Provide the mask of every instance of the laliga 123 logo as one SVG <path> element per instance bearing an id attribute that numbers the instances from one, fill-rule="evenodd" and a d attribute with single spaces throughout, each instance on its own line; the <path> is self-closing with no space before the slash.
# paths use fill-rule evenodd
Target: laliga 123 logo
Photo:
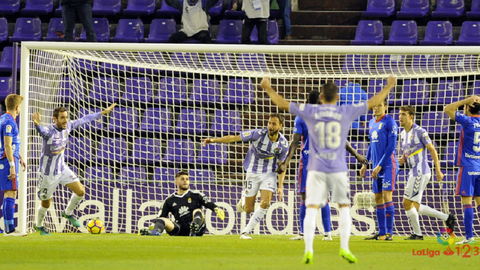
<path id="1" fill-rule="evenodd" d="M 446 246 L 453 244 L 454 240 L 455 236 L 454 238 L 453 232 L 451 229 L 447 228 L 448 229 L 443 228 L 439 231 L 441 232 L 437 232 L 437 243 L 438 241 L 441 245 Z"/>

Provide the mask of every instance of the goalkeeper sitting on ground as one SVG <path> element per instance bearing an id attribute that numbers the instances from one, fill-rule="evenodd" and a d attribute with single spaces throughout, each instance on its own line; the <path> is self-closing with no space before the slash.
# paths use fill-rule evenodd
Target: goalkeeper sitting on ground
<path id="1" fill-rule="evenodd" d="M 206 228 L 204 215 L 202 211 L 202 206 L 214 211 L 221 220 L 224 220 L 225 216 L 225 212 L 214 203 L 210 201 L 206 195 L 198 191 L 190 190 L 189 185 L 190 183 L 188 173 L 184 171 L 179 171 L 175 176 L 175 183 L 179 189 L 171 195 L 164 201 L 160 216 L 155 221 L 154 229 L 141 229 L 139 233 L 141 235 L 145 235 L 160 236 L 164 229 L 171 236 L 202 236 L 204 233 Z M 173 214 L 175 221 L 168 219 L 169 212 Z"/>

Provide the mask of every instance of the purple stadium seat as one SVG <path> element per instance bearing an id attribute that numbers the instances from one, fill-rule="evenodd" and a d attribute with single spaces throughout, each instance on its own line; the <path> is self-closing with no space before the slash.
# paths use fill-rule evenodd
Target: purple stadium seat
<path id="1" fill-rule="evenodd" d="M 192 93 L 190 97 L 190 103 L 200 104 L 200 105 L 204 106 L 212 103 L 216 103 L 220 101 L 220 95 L 221 91 L 220 84 L 217 80 L 205 79 L 204 80 L 200 79 L 195 79 L 193 85 L 192 89 Z"/>
<path id="2" fill-rule="evenodd" d="M 268 23 L 268 38 L 269 44 L 278 44 L 279 40 L 279 36 L 278 25 L 276 20 L 269 20 Z M 258 43 L 258 30 L 255 25 L 252 31 L 250 39 L 252 44 Z"/>
<path id="3" fill-rule="evenodd" d="M 191 68 L 196 68 L 201 67 L 201 65 L 198 53 L 190 52 L 175 52 L 170 54 L 171 62 L 174 66 L 186 67 Z"/>
<path id="4" fill-rule="evenodd" d="M 189 172 L 189 180 L 192 182 L 215 182 L 215 176 L 213 171 L 206 169 L 194 169 Z"/>
<path id="5" fill-rule="evenodd" d="M 362 20 L 358 22 L 356 31 L 355 40 L 352 40 L 351 43 L 353 45 L 378 45 L 383 43 L 383 23 L 380 21 Z"/>
<path id="6" fill-rule="evenodd" d="M 446 105 L 458 101 L 466 96 L 465 90 L 463 84 L 459 81 L 443 80 L 438 81 L 438 85 L 435 98 L 430 102 L 433 104 L 442 105 Z"/>
<path id="7" fill-rule="evenodd" d="M 163 52 L 133 52 L 137 61 L 148 65 L 161 65 L 166 63 L 166 61 L 162 53 Z M 159 74 L 160 70 L 159 69 L 149 68 L 137 67 L 133 67 L 131 68 L 132 72 L 151 74 Z"/>
<path id="8" fill-rule="evenodd" d="M 94 132 L 97 130 L 99 130 L 103 129 L 104 125 L 103 119 L 101 118 L 94 121 L 88 123 L 81 126 L 82 129 L 89 130 L 90 132 Z M 96 113 L 101 111 L 100 109 L 90 110 L 86 108 L 80 108 L 77 118 L 81 118 L 89 114 Z"/>
<path id="9" fill-rule="evenodd" d="M 253 103 L 254 99 L 254 87 L 250 79 L 244 79 L 238 78 L 236 79 L 230 79 L 227 85 L 227 89 L 224 97 L 223 102 L 242 104 L 249 104 Z"/>
<path id="10" fill-rule="evenodd" d="M 230 135 L 239 133 L 242 129 L 242 120 L 239 111 L 233 110 L 217 110 L 214 117 L 212 122 L 211 131 L 215 133 L 219 136 Z"/>
<path id="11" fill-rule="evenodd" d="M 83 100 L 85 95 L 84 90 L 85 89 L 83 80 L 80 78 L 72 79 L 68 77 L 64 77 L 61 81 L 59 85 L 59 96 L 63 103 L 69 103 L 73 101 L 76 101 Z"/>
<path id="12" fill-rule="evenodd" d="M 0 77 L 0 100 L 5 100 L 5 99 L 8 95 L 12 93 L 13 89 L 13 82 L 11 77 Z"/>
<path id="13" fill-rule="evenodd" d="M 78 163 L 76 162 L 82 163 L 91 159 L 92 150 L 91 146 L 91 142 L 89 138 L 85 137 L 78 138 L 74 137 L 70 137 L 65 151 L 65 156 L 67 161 L 71 163 Z"/>
<path id="14" fill-rule="evenodd" d="M 97 157 L 98 162 L 108 162 L 113 161 L 122 162 L 126 161 L 127 155 L 127 144 L 124 138 L 102 138 L 102 139 L 98 146 Z"/>
<path id="15" fill-rule="evenodd" d="M 367 92 L 368 98 L 370 98 L 374 96 L 374 95 L 382 90 L 386 84 L 386 80 L 369 80 L 368 85 Z M 395 94 L 392 90 L 389 95 L 387 99 L 388 100 L 388 104 L 393 104 L 395 99 Z"/>
<path id="16" fill-rule="evenodd" d="M 49 25 L 48 30 L 47 36 L 42 39 L 45 41 L 63 41 L 63 37 L 60 36 L 63 35 L 64 31 L 64 26 L 62 18 L 51 18 Z M 74 37 L 75 35 L 75 27 L 74 29 Z"/>
<path id="17" fill-rule="evenodd" d="M 196 163 L 208 164 L 214 164 L 218 165 L 227 163 L 228 156 L 228 152 L 227 145 L 223 144 L 208 144 L 204 147 L 201 147 L 199 153 Z"/>
<path id="18" fill-rule="evenodd" d="M 95 61 L 90 60 L 86 59 L 74 59 L 73 61 L 74 69 L 85 71 L 96 71 L 97 69 L 97 62 Z"/>
<path id="19" fill-rule="evenodd" d="M 442 66 L 441 64 L 442 60 L 442 56 L 440 55 L 429 55 L 426 54 L 422 55 L 413 55 L 412 62 L 412 66 L 413 70 L 420 70 L 430 72 L 436 72 L 440 70 L 441 70 Z"/>
<path id="20" fill-rule="evenodd" d="M 206 128 L 206 112 L 202 109 L 182 109 L 178 118 L 177 126 L 174 131 L 179 133 L 198 134 L 205 132 Z"/>
<path id="21" fill-rule="evenodd" d="M 229 20 L 225 19 L 220 21 L 218 31 L 217 38 L 215 42 L 215 43 L 230 44 L 239 44 L 241 43 L 242 21 L 240 20 Z"/>
<path id="22" fill-rule="evenodd" d="M 464 22 L 463 22 L 460 34 L 458 41 L 455 42 L 455 45 L 480 45 L 480 22 L 478 21 L 466 21 Z"/>
<path id="23" fill-rule="evenodd" d="M 243 19 L 244 15 L 244 12 L 242 10 L 238 11 L 232 11 L 233 4 L 233 0 L 229 0 L 228 8 L 225 10 L 224 15 L 225 13 L 225 18 L 234 18 Z"/>
<path id="24" fill-rule="evenodd" d="M 430 85 L 423 80 L 412 79 L 414 80 L 406 80 L 404 81 L 400 98 L 395 100 L 395 106 L 410 105 L 425 105 L 429 103 L 430 91 Z"/>
<path id="25" fill-rule="evenodd" d="M 170 131 L 171 127 L 171 114 L 169 109 L 165 108 L 148 108 L 145 112 L 141 125 L 140 130 L 150 132 L 161 132 L 165 133 Z"/>
<path id="26" fill-rule="evenodd" d="M 175 180 L 175 175 L 178 170 L 172 168 L 158 167 L 154 169 L 153 179 L 151 180 L 156 181 L 160 181 L 169 183 L 173 183 Z"/>
<path id="27" fill-rule="evenodd" d="M 243 53 L 238 56 L 237 61 L 237 66 L 239 70 L 258 71 L 267 71 L 267 64 L 265 56 L 265 54 Z"/>
<path id="28" fill-rule="evenodd" d="M 367 9 L 361 14 L 364 16 L 385 17 L 392 16 L 395 12 L 395 0 L 368 0 L 367 5 Z"/>
<path id="29" fill-rule="evenodd" d="M 8 23 L 6 18 L 0 18 L 0 43 L 8 40 Z"/>
<path id="30" fill-rule="evenodd" d="M 440 158 L 441 167 L 442 166 L 450 167 L 450 168 L 454 167 L 455 156 L 457 152 L 458 144 L 458 143 L 453 141 L 449 141 L 447 144 L 447 145 L 443 150 L 443 154 L 444 152 L 443 158 Z"/>
<path id="31" fill-rule="evenodd" d="M 42 37 L 42 31 L 41 20 L 38 18 L 24 18 L 22 17 L 17 19 L 16 21 L 14 33 L 12 37 L 9 38 L 10 42 L 31 41 L 40 41 Z"/>
<path id="32" fill-rule="evenodd" d="M 385 45 L 413 45 L 417 44 L 418 40 L 418 36 L 417 25 L 415 21 L 411 20 L 412 21 L 394 21 L 391 27 L 389 39 L 385 41 Z"/>
<path id="33" fill-rule="evenodd" d="M 453 43 L 453 27 L 451 21 L 429 21 L 426 28 L 425 36 L 424 40 L 420 42 L 420 45 L 449 45 Z"/>
<path id="34" fill-rule="evenodd" d="M 229 53 L 205 53 L 205 60 L 203 63 L 203 69 L 222 70 L 233 70 L 232 61 L 233 56 Z"/>
<path id="35" fill-rule="evenodd" d="M 208 15 L 209 15 L 212 17 L 216 17 L 222 14 L 223 14 L 224 11 L 223 0 L 218 0 L 208 11 Z M 203 7 L 204 6 L 205 6 L 207 2 L 207 0 L 202 0 Z"/>
<path id="36" fill-rule="evenodd" d="M 137 164 L 142 164 L 147 163 L 152 164 L 156 162 L 160 161 L 162 153 L 161 150 L 161 141 L 158 139 L 147 139 L 141 138 L 135 140 L 133 149 L 132 158 L 130 158 L 130 162 Z"/>
<path id="37" fill-rule="evenodd" d="M 422 122 L 421 126 L 426 129 L 429 134 L 436 135 L 434 134 L 440 135 L 444 135 L 446 136 L 449 132 L 449 127 L 450 123 L 449 118 L 443 111 L 430 111 L 425 113 L 422 117 Z"/>
<path id="38" fill-rule="evenodd" d="M 471 9 L 470 11 L 466 13 L 467 18 L 470 19 L 476 19 L 480 18 L 480 0 L 472 0 L 471 5 Z"/>
<path id="39" fill-rule="evenodd" d="M 165 0 L 162 0 L 161 3 L 161 8 L 156 11 L 156 15 L 160 16 L 161 17 L 177 16 L 177 17 L 181 15 L 181 11 L 178 10 L 166 4 Z M 183 1 L 179 0 L 176 1 L 180 1 L 180 2 L 183 7 Z"/>
<path id="40" fill-rule="evenodd" d="M 115 15 L 119 13 L 121 9 L 121 0 L 95 0 L 93 4 L 92 11 L 93 16 L 96 16 Z"/>
<path id="41" fill-rule="evenodd" d="M 124 73 L 124 72 L 129 70 L 130 67 L 128 66 L 116 64 L 105 62 L 101 62 L 99 67 L 99 71 L 102 73 L 111 74 L 115 74 Z M 115 52 L 114 54 L 113 52 L 111 56 L 121 58 L 126 56 L 119 56 L 121 55 L 115 56 Z"/>
<path id="42" fill-rule="evenodd" d="M 11 46 L 6 46 L 8 47 L 4 47 L 0 63 L 0 72 L 12 72 L 13 64 L 13 47 Z M 21 51 L 19 47 L 18 49 L 17 54 L 17 71 L 20 71 L 20 63 L 21 63 L 20 59 L 20 55 Z"/>
<path id="43" fill-rule="evenodd" d="M 149 37 L 145 39 L 146 44 L 147 43 L 157 43 L 168 42 L 170 35 L 176 32 L 176 23 L 174 19 L 154 19 L 151 24 L 150 26 Z"/>
<path id="44" fill-rule="evenodd" d="M 397 12 L 397 18 L 410 18 L 423 17 L 427 16 L 430 10 L 430 1 L 428 0 L 402 0 L 401 10 Z"/>
<path id="45" fill-rule="evenodd" d="M 401 72 L 403 73 L 406 69 L 406 65 L 405 61 L 406 57 L 405 55 L 378 55 L 377 58 L 377 67 L 376 67 L 379 72 L 386 73 L 392 73 Z"/>
<path id="46" fill-rule="evenodd" d="M 158 97 L 153 102 L 159 102 L 165 104 L 179 104 L 185 101 L 186 97 L 186 84 L 184 79 L 180 78 L 173 78 L 167 77 L 169 78 L 163 78 L 160 80 Z"/>
<path id="47" fill-rule="evenodd" d="M 476 70 L 477 66 L 478 56 L 476 55 L 449 55 L 447 67 L 449 71 L 456 72 L 460 71 L 463 72 L 471 72 L 475 70 Z"/>
<path id="48" fill-rule="evenodd" d="M 350 54 L 345 56 L 345 59 L 342 71 L 347 73 L 352 72 L 369 73 L 372 68 L 371 64 L 372 60 L 370 55 L 364 55 L 356 54 L 354 55 Z"/>
<path id="49" fill-rule="evenodd" d="M 110 38 L 110 28 L 109 23 L 107 18 L 93 18 L 92 23 L 93 23 L 93 27 L 96 34 L 97 40 L 97 42 L 108 42 Z M 82 29 L 82 32 L 80 36 L 79 41 L 87 41 L 85 29 Z"/>
<path id="50" fill-rule="evenodd" d="M 6 15 L 10 15 L 15 13 L 19 11 L 20 7 L 20 0 L 2 0 L 0 3 L 0 14 Z"/>
<path id="51" fill-rule="evenodd" d="M 36 16 L 41 15 L 45 15 L 52 12 L 53 10 L 53 0 L 26 0 L 25 5 L 25 7 L 21 10 L 21 14 L 24 15 L 31 15 Z"/>
<path id="52" fill-rule="evenodd" d="M 116 33 L 115 37 L 112 38 L 112 42 L 143 42 L 144 38 L 144 29 L 143 22 L 139 19 L 120 19 L 117 26 Z"/>
<path id="53" fill-rule="evenodd" d="M 477 80 L 473 82 L 472 89 L 472 93 L 470 94 L 475 95 L 480 95 L 480 81 L 477 81 Z"/>
<path id="54" fill-rule="evenodd" d="M 147 175 L 145 168 L 141 167 L 123 167 L 121 170 L 119 180 L 122 181 L 127 181 L 131 182 L 140 181 L 146 181 L 148 180 Z"/>
<path id="55" fill-rule="evenodd" d="M 151 15 L 155 10 L 155 0 L 128 0 L 127 8 L 122 11 L 122 14 L 127 15 L 140 16 L 144 16 Z"/>
<path id="56" fill-rule="evenodd" d="M 137 109 L 133 108 L 123 108 L 117 106 L 111 114 L 110 119 L 109 126 L 109 130 L 117 132 L 124 133 L 132 132 L 138 129 L 138 114 Z"/>
<path id="57" fill-rule="evenodd" d="M 86 170 L 85 175 L 85 179 L 92 180 L 113 180 L 111 168 L 109 167 L 104 167 L 96 166 L 94 167 L 88 167 Z"/>
<path id="58" fill-rule="evenodd" d="M 446 18 L 444 17 L 455 18 L 464 15 L 465 11 L 465 5 L 464 0 L 438 0 L 437 2 L 437 6 L 436 10 L 432 12 L 431 16 L 434 18 L 440 18 L 438 17 Z"/>
<path id="59" fill-rule="evenodd" d="M 168 162 L 189 163 L 194 163 L 195 157 L 195 150 L 194 143 L 189 139 L 170 139 L 167 144 L 166 152 L 162 161 Z"/>
<path id="60" fill-rule="evenodd" d="M 354 141 L 350 141 L 351 146 L 360 154 L 366 156 L 368 147 L 368 143 L 366 142 Z M 347 163 L 352 164 L 357 164 L 358 162 L 354 156 L 347 152 Z"/>
<path id="61" fill-rule="evenodd" d="M 126 79 L 125 86 L 125 92 L 122 99 L 127 102 L 132 102 L 137 101 L 142 103 L 146 103 L 150 102 L 153 97 L 153 89 L 151 79 L 148 77 L 131 77 Z"/>
<path id="62" fill-rule="evenodd" d="M 112 103 L 116 102 L 119 98 L 120 93 L 119 86 L 117 78 L 113 77 L 97 77 L 93 79 L 92 88 L 90 92 L 89 101 L 92 102 L 99 101 L 103 101 L 108 103 Z"/>

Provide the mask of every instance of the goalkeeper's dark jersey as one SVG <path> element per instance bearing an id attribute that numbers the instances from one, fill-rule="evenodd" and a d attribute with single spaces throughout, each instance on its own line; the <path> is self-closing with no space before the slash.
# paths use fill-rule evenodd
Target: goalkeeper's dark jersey
<path id="1" fill-rule="evenodd" d="M 181 196 L 176 193 L 171 195 L 167 198 L 163 204 L 161 212 L 160 217 L 168 218 L 168 214 L 172 213 L 174 217 L 176 222 L 180 224 L 189 224 L 193 218 L 192 214 L 195 209 L 200 209 L 204 206 L 209 209 L 213 211 L 215 207 L 217 207 L 215 203 L 211 202 L 207 196 L 201 192 L 189 190 Z"/>

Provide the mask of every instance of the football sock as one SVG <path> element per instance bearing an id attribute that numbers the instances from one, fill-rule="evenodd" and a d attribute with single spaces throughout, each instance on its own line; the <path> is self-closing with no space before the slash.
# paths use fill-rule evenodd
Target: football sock
<path id="1" fill-rule="evenodd" d="M 386 234 L 386 227 L 385 208 L 385 204 L 381 204 L 383 205 L 377 205 L 376 211 L 377 219 L 378 227 L 379 225 L 379 230 L 378 234 L 381 235 L 381 236 Z"/>
<path id="2" fill-rule="evenodd" d="M 413 228 L 413 234 L 421 236 L 422 234 L 420 229 L 419 220 L 419 215 L 415 207 L 412 207 L 410 210 L 406 211 L 406 213 L 411 225 Z"/>
<path id="3" fill-rule="evenodd" d="M 83 198 L 83 196 L 79 196 L 74 193 L 73 193 L 71 198 L 69 202 L 65 211 L 66 216 L 67 215 L 71 215 L 73 214 L 73 210 L 77 207 L 79 203 Z"/>
<path id="4" fill-rule="evenodd" d="M 3 210 L 5 227 L 5 231 L 8 233 L 15 231 L 14 220 L 15 203 L 15 199 L 13 198 L 7 197 L 5 198 L 4 199 Z"/>
<path id="5" fill-rule="evenodd" d="M 193 218 L 193 222 L 199 225 L 199 226 L 202 225 L 202 220 L 203 216 L 201 212 L 200 211 L 196 211 L 194 214 Z"/>
<path id="6" fill-rule="evenodd" d="M 166 224 L 165 225 L 165 221 L 161 218 L 157 218 L 155 221 L 154 229 L 158 231 L 160 233 L 162 233 L 164 229 Z"/>
<path id="7" fill-rule="evenodd" d="M 330 209 L 329 204 L 328 202 L 322 209 L 321 207 L 322 223 L 324 228 L 324 232 L 327 233 L 331 231 Z"/>
<path id="8" fill-rule="evenodd" d="M 464 225 L 466 234 L 466 238 L 469 239 L 473 237 L 473 209 L 472 204 L 465 204 L 464 206 L 463 204 L 464 220 Z"/>
<path id="9" fill-rule="evenodd" d="M 425 215 L 438 218 L 444 221 L 446 221 L 448 218 L 448 214 L 443 213 L 428 206 L 420 204 L 418 212 L 421 215 Z"/>
<path id="10" fill-rule="evenodd" d="M 305 201 L 301 201 L 300 205 L 299 214 L 300 229 L 300 233 L 303 234 L 304 232 L 304 221 L 306 212 L 306 208 Z"/>
<path id="11" fill-rule="evenodd" d="M 313 244 L 315 233 L 316 223 L 316 219 L 318 211 L 318 209 L 312 208 L 307 208 L 304 223 L 304 235 L 305 249 L 305 253 L 310 252 L 313 254 Z"/>
<path id="12" fill-rule="evenodd" d="M 385 210 L 386 218 L 386 233 L 390 233 L 392 236 L 393 234 L 394 216 L 395 212 L 393 201 L 392 201 L 385 203 L 386 212 Z"/>
<path id="13" fill-rule="evenodd" d="M 268 209 L 264 209 L 260 207 L 258 207 L 254 212 L 254 213 L 243 232 L 241 233 L 244 233 L 249 234 L 252 229 L 262 220 L 266 213 Z"/>
<path id="14" fill-rule="evenodd" d="M 39 227 L 43 227 L 43 222 L 46 214 L 48 210 L 48 208 L 43 208 L 45 207 L 41 206 L 38 209 L 37 219 L 36 222 L 36 226 Z"/>
<path id="15" fill-rule="evenodd" d="M 346 250 L 349 250 L 349 239 L 351 234 L 351 230 L 352 220 L 351 218 L 350 207 L 340 207 L 339 210 L 339 220 L 340 238 L 341 244 L 340 242 L 340 247 Z"/>

